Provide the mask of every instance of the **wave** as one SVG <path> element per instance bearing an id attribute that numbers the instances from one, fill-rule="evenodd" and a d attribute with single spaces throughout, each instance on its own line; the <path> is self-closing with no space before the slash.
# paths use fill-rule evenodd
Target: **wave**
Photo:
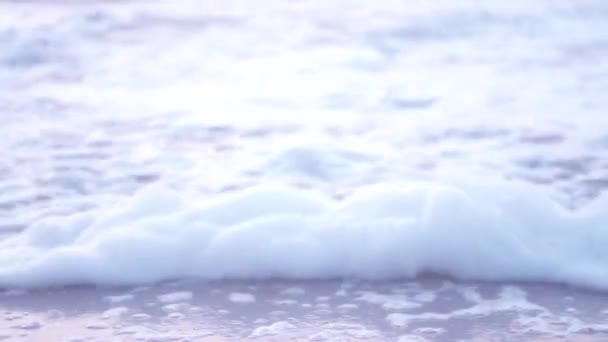
<path id="1" fill-rule="evenodd" d="M 33 224 L 26 230 L 0 242 L 0 288 L 41 287 L 74 284 L 135 285 L 179 278 L 199 278 L 205 280 L 238 279 L 303 279 L 344 278 L 379 279 L 410 278 L 430 271 L 460 279 L 490 281 L 536 281 L 561 283 L 604 290 L 608 288 L 608 204 L 606 196 L 577 211 L 562 208 L 531 185 L 506 182 L 493 184 L 458 186 L 427 183 L 374 185 L 361 188 L 344 199 L 336 200 L 310 190 L 278 185 L 258 186 L 208 200 L 172 189 L 161 184 L 152 184 L 126 200 L 90 212 L 46 219 Z"/>

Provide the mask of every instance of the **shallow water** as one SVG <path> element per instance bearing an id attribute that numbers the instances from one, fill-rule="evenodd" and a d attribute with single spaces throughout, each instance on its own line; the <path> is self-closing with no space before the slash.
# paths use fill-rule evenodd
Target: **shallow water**
<path id="1" fill-rule="evenodd" d="M 287 340 L 504 341 L 605 340 L 606 293 L 583 292 L 559 285 L 511 284 L 511 280 L 547 281 L 607 290 L 608 201 L 601 197 L 608 185 L 608 98 L 608 4 L 601 0 L 561 1 L 385 1 L 345 0 L 107 1 L 0 1 L 0 292 L 0 341 L 42 341 L 71 339 L 160 341 Z M 493 280 L 497 283 L 452 283 L 444 278 L 380 282 L 334 280 L 342 276 L 410 278 L 430 270 L 459 278 Z M 191 276 L 219 282 L 180 282 L 141 288 L 61 287 L 67 284 L 140 284 Z M 455 184 L 456 188 L 406 191 L 402 183 Z M 268 183 L 279 182 L 301 190 L 264 190 Z M 534 187 L 502 182 L 512 178 Z M 279 275 L 293 280 L 261 281 Z M 240 278 L 235 282 L 222 281 L 223 276 Z M 257 184 L 261 192 L 245 192 Z M 554 205 L 578 211 L 559 211 Z M 380 191 L 369 187 L 383 182 Z"/>
<path id="2" fill-rule="evenodd" d="M 427 278 L 415 282 L 399 281 L 376 283 L 354 281 L 264 282 L 227 282 L 203 284 L 196 282 L 173 282 L 147 287 L 125 288 L 95 288 L 80 287 L 28 293 L 13 291 L 0 294 L 0 335 L 7 341 L 140 341 L 384 341 L 411 342 L 456 341 L 604 341 L 608 333 L 606 302 L 604 295 L 543 285 L 489 284 L 456 284 L 445 279 Z"/>
<path id="3" fill-rule="evenodd" d="M 608 188 L 608 121 L 604 91 L 608 85 L 608 6 L 602 1 L 516 3 L 456 1 L 429 4 L 421 1 L 392 1 L 375 4 L 365 1 L 266 1 L 254 5 L 244 1 L 180 1 L 104 1 L 51 1 L 4 2 L 0 4 L 0 77 L 1 97 L 0 228 L 18 231 L 42 216 L 90 209 L 127 195 L 151 181 L 162 180 L 175 186 L 211 194 L 277 179 L 340 194 L 367 183 L 396 180 L 435 179 L 457 173 L 520 178 L 547 185 L 564 204 L 576 205 Z"/>
<path id="4" fill-rule="evenodd" d="M 542 193 L 567 208 L 584 208 L 608 187 L 608 119 L 604 91 L 608 85 L 608 5 L 601 1 L 515 3 L 454 1 L 429 4 L 421 1 L 291 1 L 271 0 L 255 4 L 238 1 L 181 1 L 54 1 L 0 2 L 0 110 L 3 120 L 0 130 L 0 231 L 12 233 L 39 229 L 4 243 L 0 257 L 0 286 L 28 284 L 70 264 L 76 273 L 62 282 L 109 278 L 105 275 L 82 275 L 90 267 L 79 264 L 81 254 L 63 259 L 68 251 L 88 249 L 81 242 L 89 236 L 102 236 L 106 247 L 116 241 L 95 230 L 106 217 L 111 217 L 133 199 L 150 194 L 151 212 L 125 211 L 117 215 L 137 218 L 136 226 L 147 232 L 156 214 L 153 204 L 166 194 L 138 192 L 153 182 L 187 194 L 188 205 L 210 203 L 221 193 L 239 193 L 246 188 L 275 181 L 313 190 L 335 200 L 347 198 L 365 186 L 417 181 L 477 183 L 482 180 L 516 179 L 539 185 Z M 581 280 L 569 269 L 566 276 L 546 276 L 554 270 L 540 266 L 514 278 L 539 278 L 604 288 L 608 277 L 602 270 L 596 279 L 588 279 L 608 258 L 602 250 L 605 234 L 605 201 L 597 203 L 590 218 L 570 222 L 566 233 L 540 235 L 542 242 L 567 258 L 549 261 L 550 266 L 570 258 L 581 268 Z M 522 245 L 536 252 L 536 229 L 551 227 L 561 217 L 545 210 L 544 203 L 539 211 L 514 218 L 523 223 Z M 98 253 L 103 260 L 93 260 L 96 266 L 115 260 L 116 254 L 131 260 L 142 254 L 92 248 L 87 255 Z M 91 213 L 91 227 L 74 225 L 73 213 Z M 458 212 L 440 211 L 439 220 L 448 221 Z M 571 239 L 572 227 L 583 227 L 580 238 Z M 186 244 L 192 235 L 177 235 Z M 245 220 L 232 219 L 232 224 L 246 224 Z M 385 198 L 372 204 L 391 202 Z M 50 261 L 45 257 L 61 255 Z"/>

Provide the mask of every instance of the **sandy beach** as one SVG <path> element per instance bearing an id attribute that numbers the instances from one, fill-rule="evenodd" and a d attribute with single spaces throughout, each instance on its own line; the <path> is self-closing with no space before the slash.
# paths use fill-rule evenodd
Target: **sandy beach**
<path id="1" fill-rule="evenodd" d="M 5 291 L 0 298 L 0 337 L 2 341 L 224 341 L 386 341 L 413 342 L 436 341 L 605 341 L 608 337 L 608 298 L 603 294 L 550 285 L 533 284 L 513 285 L 458 283 L 443 279 L 428 279 L 417 281 L 400 281 L 376 283 L 343 281 L 297 281 L 231 282 L 204 283 L 197 281 L 171 282 L 148 287 L 122 288 L 75 287 L 40 291 Z"/>

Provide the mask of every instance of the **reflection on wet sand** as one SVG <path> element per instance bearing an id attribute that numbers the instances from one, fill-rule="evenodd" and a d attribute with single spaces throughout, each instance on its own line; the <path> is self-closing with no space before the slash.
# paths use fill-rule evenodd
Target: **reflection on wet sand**
<path id="1" fill-rule="evenodd" d="M 147 287 L 106 289 L 82 287 L 35 292 L 7 291 L 2 294 L 0 333 L 4 341 L 56 341 L 228 341 L 252 340 L 263 341 L 469 341 L 599 341 L 608 337 L 608 326 L 604 322 L 608 301 L 603 294 L 543 284 L 512 285 L 457 283 L 437 277 L 413 281 L 370 283 L 366 282 L 332 281 L 285 282 L 280 281 L 203 283 L 192 281 L 174 282 Z"/>

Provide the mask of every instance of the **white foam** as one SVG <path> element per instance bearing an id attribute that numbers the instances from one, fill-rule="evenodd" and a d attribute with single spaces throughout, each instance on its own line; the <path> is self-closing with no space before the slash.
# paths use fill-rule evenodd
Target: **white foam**
<path id="1" fill-rule="evenodd" d="M 420 327 L 422 328 L 417 328 L 412 331 L 415 332 L 415 333 L 426 336 L 436 337 L 442 334 L 446 331 L 444 328 L 434 327 Z"/>
<path id="2" fill-rule="evenodd" d="M 256 301 L 256 297 L 253 295 L 249 293 L 244 293 L 232 292 L 228 297 L 228 298 L 231 302 L 240 303 L 253 303 Z"/>
<path id="3" fill-rule="evenodd" d="M 366 302 L 372 304 L 381 305 L 384 309 L 389 311 L 394 310 L 409 310 L 417 308 L 422 306 L 422 304 L 413 301 L 406 296 L 398 294 L 393 294 L 389 295 L 377 293 L 373 292 L 363 291 L 360 295 L 356 300 Z"/>
<path id="4" fill-rule="evenodd" d="M 577 212 L 569 212 L 560 208 L 533 187 L 509 183 L 460 187 L 429 184 L 391 184 L 362 188 L 343 200 L 335 201 L 318 194 L 290 187 L 268 186 L 247 189 L 206 203 L 195 197 L 179 193 L 157 184 L 140 191 L 129 201 L 88 213 L 36 223 L 24 232 L 0 242 L 0 287 L 28 287 L 82 283 L 107 284 L 139 284 L 186 277 L 209 279 L 320 278 L 353 277 L 369 279 L 408 277 L 431 271 L 467 279 L 553 281 L 608 290 L 608 271 L 605 266 L 608 261 L 608 202 L 604 198 Z M 61 231 L 60 239 L 52 231 Z"/>
<path id="5" fill-rule="evenodd" d="M 355 339 L 353 340 L 383 340 L 382 335 L 379 331 L 370 329 L 362 325 L 357 324 L 339 323 L 327 323 L 322 325 L 318 328 L 319 332 L 313 334 L 308 337 L 308 341 L 338 341 Z"/>
<path id="6" fill-rule="evenodd" d="M 434 302 L 437 296 L 436 293 L 432 292 L 422 292 L 422 293 L 415 295 L 413 299 L 419 302 L 428 303 Z"/>
<path id="7" fill-rule="evenodd" d="M 134 298 L 134 296 L 130 294 L 124 294 L 126 295 L 122 295 L 108 296 L 104 299 L 112 303 L 121 303 L 127 301 L 133 300 Z"/>
<path id="8" fill-rule="evenodd" d="M 12 327 L 16 329 L 29 330 L 35 330 L 39 329 L 43 327 L 43 323 L 42 323 L 38 321 L 28 321 L 30 322 L 21 323 L 15 326 Z"/>
<path id="9" fill-rule="evenodd" d="M 280 292 L 284 295 L 295 296 L 300 296 L 305 294 L 306 292 L 306 290 L 302 288 L 298 287 L 289 287 Z"/>
<path id="10" fill-rule="evenodd" d="M 151 316 L 147 314 L 143 313 L 139 313 L 132 315 L 130 318 L 133 320 L 143 321 L 148 320 L 152 317 Z"/>
<path id="11" fill-rule="evenodd" d="M 192 292 L 186 291 L 181 291 L 179 292 L 174 292 L 161 295 L 157 296 L 158 301 L 164 303 L 169 303 L 184 302 L 189 301 L 191 300 L 193 296 Z"/>
<path id="12" fill-rule="evenodd" d="M 527 293 L 518 287 L 510 286 L 503 286 L 499 294 L 498 298 L 488 299 L 484 299 L 482 295 L 470 287 L 463 287 L 458 289 L 464 298 L 475 304 L 469 307 L 448 312 L 433 312 L 429 311 L 413 314 L 398 312 L 391 313 L 386 316 L 387 322 L 393 326 L 398 327 L 405 327 L 414 322 L 421 322 L 444 321 L 456 318 L 486 317 L 496 313 L 505 312 L 515 312 L 525 317 L 533 313 L 536 317 L 540 315 L 551 315 L 548 309 L 540 305 L 530 302 L 527 298 Z"/>
<path id="13" fill-rule="evenodd" d="M 359 305 L 352 303 L 346 303 L 338 306 L 338 309 L 346 311 L 349 310 L 355 310 L 359 308 Z"/>
<path id="14" fill-rule="evenodd" d="M 400 336 L 397 342 L 426 342 L 430 341 L 430 340 L 424 337 L 417 335 L 413 335 L 409 334 L 411 335 L 404 335 Z"/>
<path id="15" fill-rule="evenodd" d="M 182 303 L 175 303 L 163 305 L 162 308 L 163 311 L 168 313 L 179 312 L 184 312 L 190 309 L 191 305 L 190 304 L 181 302 Z"/>
<path id="16" fill-rule="evenodd" d="M 181 320 L 185 318 L 186 316 L 182 313 L 177 312 L 174 312 L 170 313 L 166 316 L 170 319 L 177 320 Z"/>
<path id="17" fill-rule="evenodd" d="M 102 319 L 115 319 L 120 318 L 124 316 L 130 311 L 127 307 L 122 306 L 120 307 L 116 307 L 109 309 L 105 311 L 101 314 Z"/>
<path id="18" fill-rule="evenodd" d="M 408 325 L 410 318 L 410 316 L 405 314 L 399 313 L 392 313 L 386 316 L 386 318 L 387 322 L 392 326 L 400 328 L 406 327 Z"/>
<path id="19" fill-rule="evenodd" d="M 286 321 L 280 321 L 266 326 L 262 326 L 255 329 L 254 330 L 248 338 L 256 338 L 272 336 L 282 334 L 288 331 L 296 328 L 296 326 Z"/>

